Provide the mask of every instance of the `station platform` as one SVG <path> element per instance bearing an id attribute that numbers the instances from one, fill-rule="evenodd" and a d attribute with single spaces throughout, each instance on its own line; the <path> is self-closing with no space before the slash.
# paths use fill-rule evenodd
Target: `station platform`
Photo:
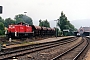
<path id="1" fill-rule="evenodd" d="M 89 49 L 85 56 L 86 57 L 82 60 L 90 60 L 90 49 Z M 88 37 L 90 38 L 90 36 L 85 36 Z"/>
<path id="2" fill-rule="evenodd" d="M 84 59 L 82 60 L 90 60 L 90 49 L 89 49 Z"/>
<path id="3" fill-rule="evenodd" d="M 74 36 L 68 36 L 64 37 L 59 37 L 55 38 L 57 37 L 45 39 L 36 41 L 26 43 L 22 44 L 19 44 L 7 46 L 6 47 L 5 49 L 17 47 L 22 46 L 30 45 L 34 44 L 38 44 L 48 42 L 55 41 L 67 38 L 76 37 Z"/>

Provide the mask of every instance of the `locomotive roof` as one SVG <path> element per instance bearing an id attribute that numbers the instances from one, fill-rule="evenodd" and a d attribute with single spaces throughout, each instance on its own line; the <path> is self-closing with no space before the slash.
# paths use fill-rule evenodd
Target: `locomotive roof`
<path id="1" fill-rule="evenodd" d="M 82 27 L 78 30 L 83 30 L 85 32 L 90 32 L 90 27 Z"/>
<path id="2" fill-rule="evenodd" d="M 19 25 L 19 24 L 22 25 L 30 25 L 30 24 L 22 22 L 20 22 L 16 24 Z"/>

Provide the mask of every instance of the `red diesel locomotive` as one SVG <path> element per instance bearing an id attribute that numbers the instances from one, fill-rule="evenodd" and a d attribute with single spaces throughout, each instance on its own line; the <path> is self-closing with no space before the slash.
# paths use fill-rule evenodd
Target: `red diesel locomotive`
<path id="1" fill-rule="evenodd" d="M 18 37 L 22 38 L 23 37 L 29 37 L 42 36 L 53 36 L 55 33 L 55 29 L 53 28 L 54 29 L 51 28 L 43 27 L 31 25 L 24 23 L 20 22 L 22 23 L 19 23 L 15 25 L 11 24 L 13 25 L 9 25 L 8 30 L 6 34 L 8 38 Z"/>

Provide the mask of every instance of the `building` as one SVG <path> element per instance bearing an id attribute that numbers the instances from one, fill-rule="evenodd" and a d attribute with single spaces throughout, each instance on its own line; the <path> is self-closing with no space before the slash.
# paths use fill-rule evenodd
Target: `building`
<path id="1" fill-rule="evenodd" d="M 84 31 L 83 34 L 85 36 L 89 36 L 90 34 L 90 27 L 82 27 Z"/>
<path id="2" fill-rule="evenodd" d="M 90 27 L 81 27 L 76 31 L 74 33 L 76 37 L 79 33 L 80 35 L 81 36 L 89 36 L 90 34 Z"/>

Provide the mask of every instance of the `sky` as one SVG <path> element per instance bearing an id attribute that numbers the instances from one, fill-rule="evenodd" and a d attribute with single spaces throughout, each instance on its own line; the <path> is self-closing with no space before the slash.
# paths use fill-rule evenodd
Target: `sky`
<path id="1" fill-rule="evenodd" d="M 90 0 L 0 0 L 0 6 L 3 6 L 3 13 L 1 14 L 0 15 L 1 16 L 5 19 L 5 18 L 9 18 L 9 17 L 13 19 L 14 19 L 15 15 L 22 14 L 26 14 L 23 12 L 27 12 L 26 15 L 32 18 L 34 22 L 40 20 L 40 19 L 45 20 L 47 19 L 49 21 L 53 20 L 53 21 L 59 18 L 61 14 L 61 12 L 62 10 L 67 17 L 69 21 L 78 20 L 86 19 L 90 19 Z"/>

